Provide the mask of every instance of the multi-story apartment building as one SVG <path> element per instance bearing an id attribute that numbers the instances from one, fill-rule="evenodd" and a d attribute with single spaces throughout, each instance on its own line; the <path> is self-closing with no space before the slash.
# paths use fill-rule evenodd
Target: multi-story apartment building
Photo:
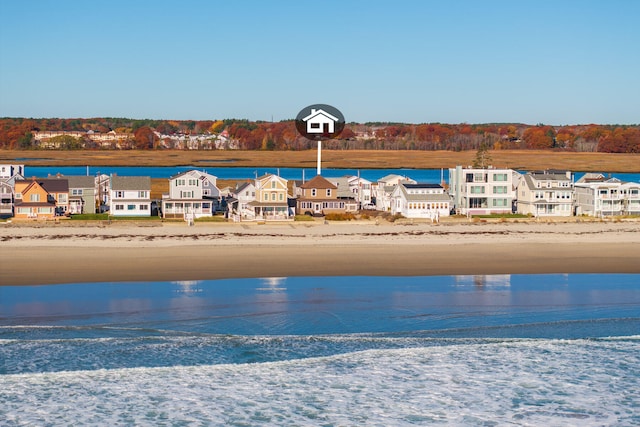
<path id="1" fill-rule="evenodd" d="M 498 169 L 490 168 L 486 169 L 456 166 L 458 167 L 449 169 L 449 192 L 453 199 L 455 208 L 457 213 L 467 215 L 499 214 L 512 213 L 515 196 L 513 184 L 515 171 L 508 169 Z"/>
<path id="2" fill-rule="evenodd" d="M 523 214 L 537 217 L 542 216 L 573 216 L 573 180 L 571 171 L 556 171 L 550 170 L 525 173 L 519 181 L 517 188 L 517 212 Z"/>
<path id="3" fill-rule="evenodd" d="M 575 215 L 587 215 L 599 217 L 604 216 L 629 215 L 636 215 L 640 214 L 640 183 L 627 182 L 623 182 L 616 178 L 605 179 L 602 177 L 598 180 L 588 179 L 580 180 L 574 184 L 575 200 Z"/>

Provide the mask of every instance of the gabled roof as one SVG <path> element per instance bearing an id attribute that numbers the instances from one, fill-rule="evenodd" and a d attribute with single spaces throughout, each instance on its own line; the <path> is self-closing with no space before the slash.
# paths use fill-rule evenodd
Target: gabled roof
<path id="1" fill-rule="evenodd" d="M 255 188 L 254 184 L 251 182 L 245 182 L 242 184 L 233 191 L 236 195 L 237 194 L 245 190 L 246 189 L 251 187 Z"/>
<path id="2" fill-rule="evenodd" d="M 404 178 L 405 177 L 395 174 L 390 174 L 378 179 L 378 182 L 385 182 L 385 183 L 390 181 L 397 180 Z"/>
<path id="3" fill-rule="evenodd" d="M 314 189 L 312 188 L 321 189 L 337 189 L 337 186 L 333 184 L 319 174 L 312 179 L 301 185 L 300 188 L 307 189 Z"/>
<path id="4" fill-rule="evenodd" d="M 146 190 L 151 190 L 151 180 L 149 176 L 113 176 L 111 179 L 111 190 L 120 190 L 124 191 L 129 190 L 139 190 L 137 191 Z"/>
<path id="5" fill-rule="evenodd" d="M 206 178 L 210 181 L 216 182 L 217 181 L 217 177 L 206 172 L 193 169 L 176 174 L 168 179 L 172 180 L 185 176 L 189 176 L 194 178 L 201 179 L 201 180 Z"/>

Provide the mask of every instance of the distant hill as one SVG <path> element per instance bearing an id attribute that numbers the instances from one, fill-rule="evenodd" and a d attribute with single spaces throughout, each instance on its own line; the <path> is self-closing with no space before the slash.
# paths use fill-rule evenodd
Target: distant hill
<path id="1" fill-rule="evenodd" d="M 293 120 L 277 122 L 254 122 L 242 119 L 213 120 L 209 121 L 112 118 L 64 119 L 0 118 L 0 149 L 31 149 L 44 148 L 67 149 L 160 149 L 164 148 L 202 149 L 285 150 L 303 150 L 315 147 L 315 143 L 302 137 L 297 133 Z M 595 124 L 556 126 L 500 123 L 478 124 L 450 124 L 432 123 L 414 124 L 377 122 L 364 124 L 348 123 L 340 138 L 323 143 L 329 149 L 450 150 L 455 151 L 474 150 L 483 145 L 495 150 L 506 149 L 528 149 L 585 152 L 640 153 L 640 125 L 599 125 Z M 45 131 L 51 133 L 56 140 L 45 143 L 35 137 Z"/>

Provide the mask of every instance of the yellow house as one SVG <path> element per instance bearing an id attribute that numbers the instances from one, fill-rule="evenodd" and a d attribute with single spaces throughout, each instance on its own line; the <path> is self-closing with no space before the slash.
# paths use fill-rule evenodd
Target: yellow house
<path id="1" fill-rule="evenodd" d="M 278 176 L 271 174 L 267 174 L 260 177 L 255 180 L 256 197 L 254 201 L 247 204 L 254 209 L 256 219 L 268 219 L 272 220 L 289 218 L 288 199 L 288 185 L 287 180 Z"/>
<path id="2" fill-rule="evenodd" d="M 56 208 L 56 204 L 55 200 L 43 186 L 41 183 L 35 180 L 17 180 L 15 184 L 15 211 L 14 216 L 18 219 L 46 219 L 55 217 Z"/>

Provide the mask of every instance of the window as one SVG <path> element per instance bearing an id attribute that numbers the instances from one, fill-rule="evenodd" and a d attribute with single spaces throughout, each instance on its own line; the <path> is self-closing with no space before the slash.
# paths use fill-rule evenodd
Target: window
<path id="1" fill-rule="evenodd" d="M 210 203 L 206 202 L 207 203 L 202 203 L 202 208 L 205 209 L 210 209 L 211 206 Z"/>
<path id="2" fill-rule="evenodd" d="M 17 192 L 15 195 L 15 198 L 18 199 L 22 199 L 22 194 L 21 192 Z"/>
<path id="3" fill-rule="evenodd" d="M 204 189 L 203 191 L 203 195 L 206 196 L 210 196 L 211 194 L 211 190 L 209 189 Z"/>
<path id="4" fill-rule="evenodd" d="M 127 205 L 127 210 L 132 211 L 130 210 L 134 210 L 136 209 L 136 205 L 130 204 L 131 205 Z"/>
<path id="5" fill-rule="evenodd" d="M 185 186 L 186 182 L 185 179 L 176 179 L 176 186 Z"/>
<path id="6" fill-rule="evenodd" d="M 40 194 L 31 194 L 30 197 L 30 202 L 39 202 L 40 200 Z"/>
<path id="7" fill-rule="evenodd" d="M 143 211 L 149 210 L 149 205 L 143 204 L 140 205 L 140 210 L 144 210 Z"/>
<path id="8" fill-rule="evenodd" d="M 271 193 L 271 200 L 274 201 L 276 200 L 276 193 Z"/>
<path id="9" fill-rule="evenodd" d="M 502 173 L 502 174 L 495 173 L 494 175 L 493 173 L 493 180 L 496 181 L 503 182 L 507 181 L 507 174 Z"/>
<path id="10" fill-rule="evenodd" d="M 284 201 L 284 196 L 281 192 L 279 195 L 279 201 Z"/>
<path id="11" fill-rule="evenodd" d="M 493 199 L 493 203 L 492 203 L 494 207 L 506 207 L 507 205 L 507 199 Z"/>
<path id="12" fill-rule="evenodd" d="M 544 197 L 544 193 L 540 191 L 536 191 L 538 192 L 535 192 L 535 199 L 543 199 Z"/>
<path id="13" fill-rule="evenodd" d="M 165 209 L 168 210 L 172 210 L 173 208 L 173 203 L 166 203 L 165 205 Z"/>
<path id="14" fill-rule="evenodd" d="M 485 198 L 470 198 L 469 201 L 469 207 L 472 208 L 486 208 L 487 206 L 487 199 Z"/>
<path id="15" fill-rule="evenodd" d="M 83 190 L 81 189 L 72 189 L 71 194 L 75 196 L 82 196 L 83 194 Z"/>
<path id="16" fill-rule="evenodd" d="M 314 188 L 315 189 L 311 189 L 311 196 L 314 197 L 316 196 L 316 189 Z"/>
<path id="17" fill-rule="evenodd" d="M 118 204 L 116 205 L 115 206 L 115 210 L 118 211 L 124 210 L 124 205 Z"/>
<path id="18" fill-rule="evenodd" d="M 471 193 L 474 194 L 483 194 L 485 193 L 485 189 L 484 186 L 471 186 Z"/>
<path id="19" fill-rule="evenodd" d="M 147 196 L 147 192 L 145 191 L 139 191 L 138 194 L 138 198 L 146 198 Z"/>
<path id="20" fill-rule="evenodd" d="M 124 198 L 124 191 L 116 191 L 115 194 L 115 198 Z"/>
<path id="21" fill-rule="evenodd" d="M 497 186 L 493 188 L 493 193 L 496 194 L 506 194 L 507 192 L 507 186 Z"/>
<path id="22" fill-rule="evenodd" d="M 274 189 L 276 188 L 276 183 L 277 182 L 273 181 L 271 183 L 271 188 Z"/>
<path id="23" fill-rule="evenodd" d="M 49 214 L 53 213 L 52 212 L 52 208 L 50 207 L 39 207 L 38 209 L 38 213 Z"/>
<path id="24" fill-rule="evenodd" d="M 474 182 L 485 182 L 485 175 L 482 173 L 474 173 L 474 178 L 473 176 Z"/>
<path id="25" fill-rule="evenodd" d="M 326 195 L 327 197 L 331 197 L 331 189 L 327 189 L 326 191 Z"/>
<path id="26" fill-rule="evenodd" d="M 67 203 L 67 194 L 63 193 L 59 193 L 58 197 L 58 201 L 61 203 Z"/>
<path id="27" fill-rule="evenodd" d="M 188 182 L 189 186 L 198 186 L 198 180 L 196 179 L 189 179 Z"/>

